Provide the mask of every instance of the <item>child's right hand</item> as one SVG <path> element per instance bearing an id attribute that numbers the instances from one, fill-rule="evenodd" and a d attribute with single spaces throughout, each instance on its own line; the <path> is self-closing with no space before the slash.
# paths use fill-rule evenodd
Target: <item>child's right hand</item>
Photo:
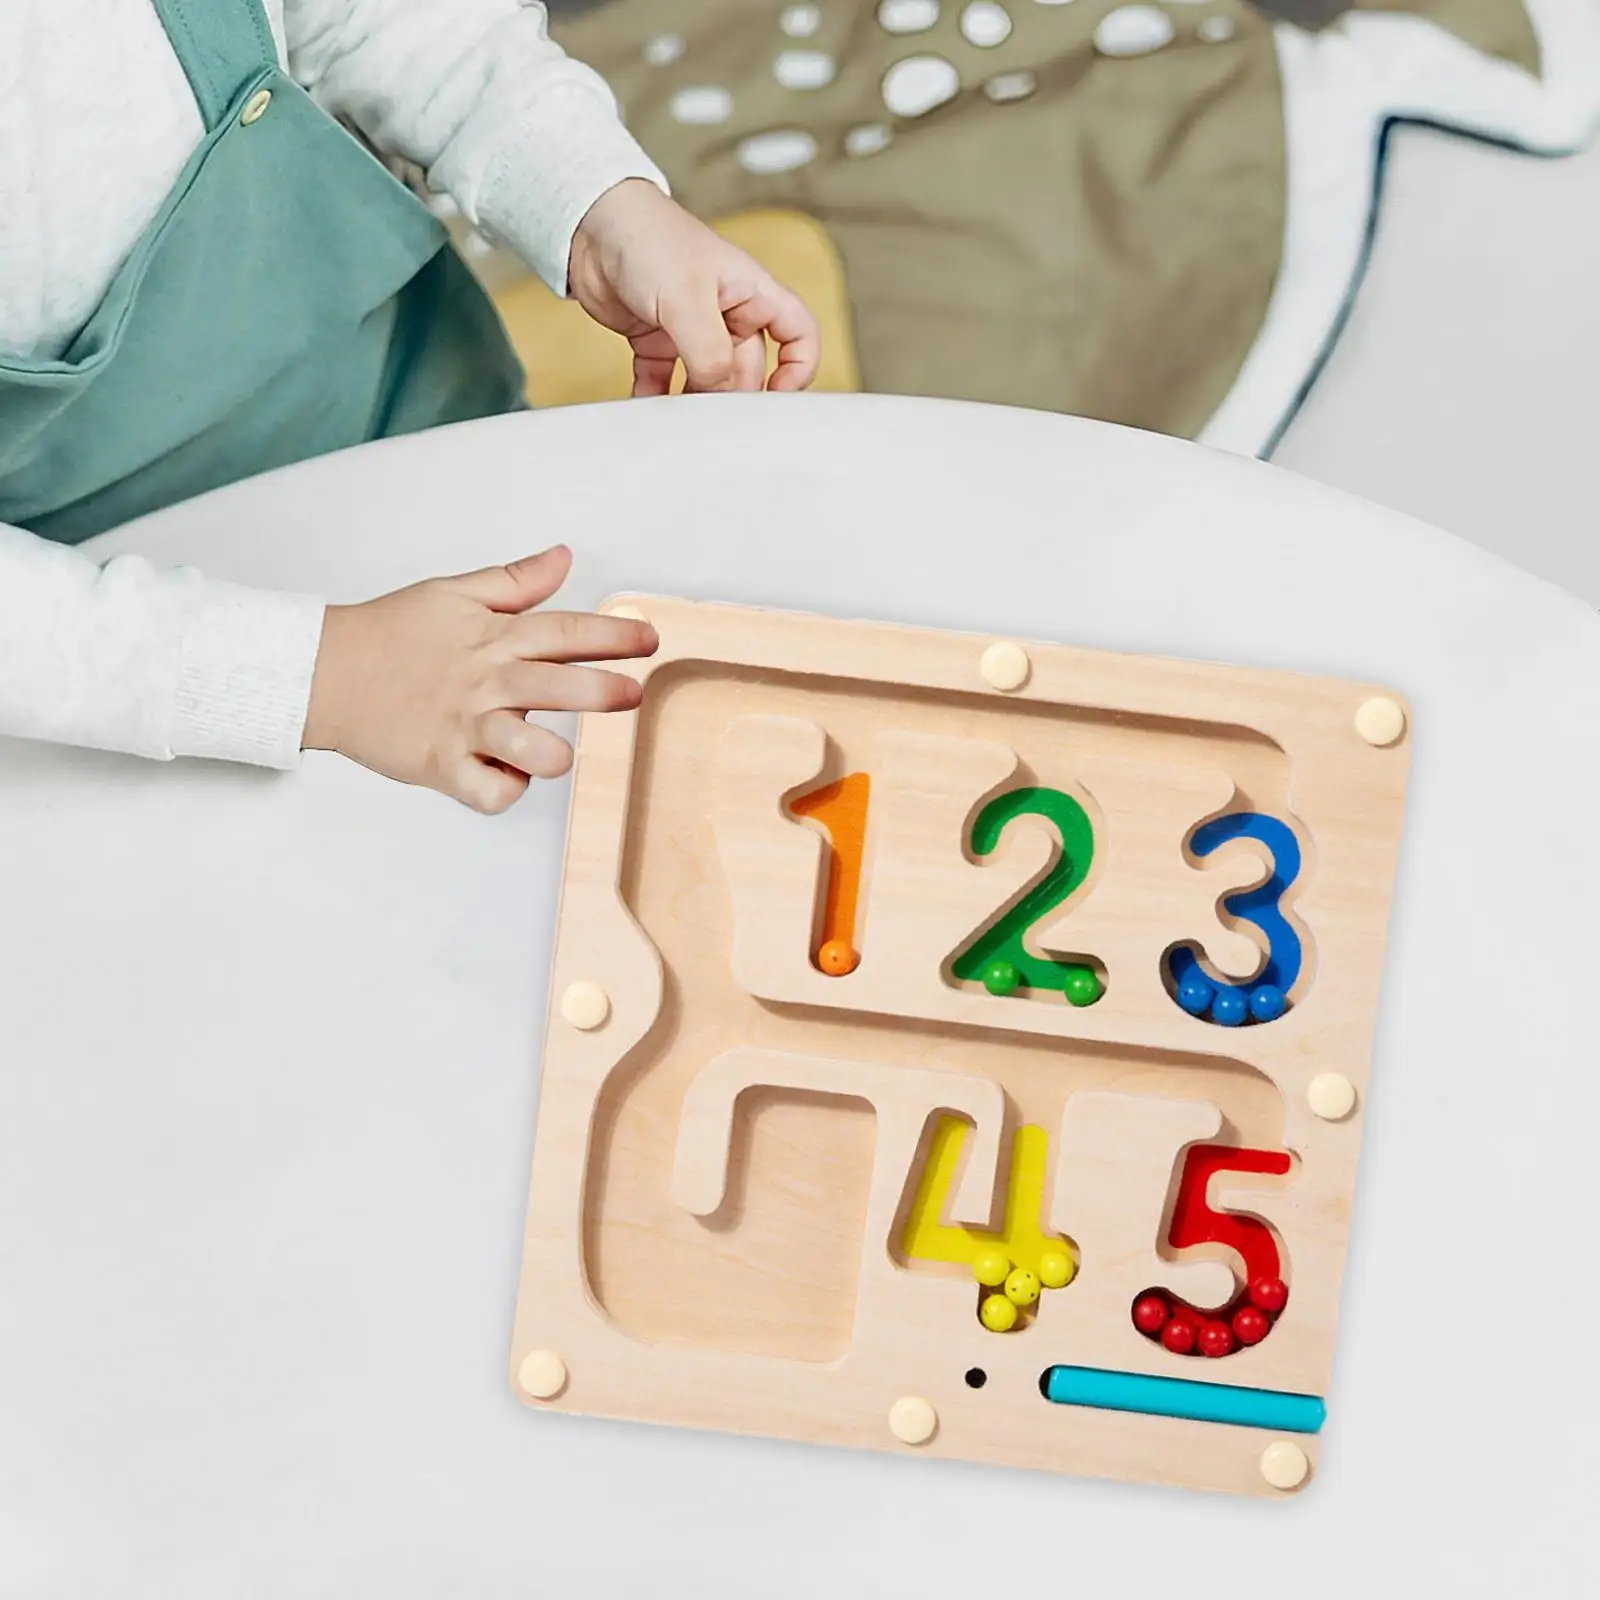
<path id="1" fill-rule="evenodd" d="M 624 711 L 638 706 L 642 687 L 632 678 L 574 663 L 647 657 L 657 649 L 656 632 L 646 623 L 585 613 L 532 612 L 564 582 L 571 565 L 571 552 L 560 545 L 537 556 L 470 574 L 426 581 L 364 603 L 327 608 L 303 741 L 306 749 L 334 750 L 390 778 L 435 789 L 485 814 L 504 812 L 526 791 L 531 777 L 558 777 L 569 769 L 574 756 L 566 740 L 525 720 L 528 710 Z"/>

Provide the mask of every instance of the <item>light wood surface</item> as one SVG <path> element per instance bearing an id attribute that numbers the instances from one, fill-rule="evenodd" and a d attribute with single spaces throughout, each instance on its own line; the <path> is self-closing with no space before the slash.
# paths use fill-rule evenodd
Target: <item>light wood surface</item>
<path id="1" fill-rule="evenodd" d="M 582 1033 L 553 1012 L 548 1033 L 511 1373 L 535 1350 L 562 1354 L 571 1382 L 545 1407 L 895 1449 L 906 1448 L 884 1421 L 898 1396 L 929 1400 L 940 1421 L 921 1453 L 1271 1495 L 1258 1430 L 1151 1417 L 1064 1413 L 1040 1401 L 1040 1374 L 1056 1361 L 1317 1395 L 1327 1391 L 1362 1117 L 1319 1120 L 1305 1099 L 1311 1077 L 1335 1067 L 1364 1089 L 1409 765 L 1409 735 L 1380 750 L 1357 732 L 1357 712 L 1382 686 L 1027 642 L 1027 679 L 1011 693 L 988 687 L 985 638 L 626 595 L 662 636 L 640 712 L 582 721 L 551 994 L 597 982 L 612 1002 L 606 1026 Z M 1012 1131 L 1022 1122 L 1047 1130 L 1048 1227 L 1079 1246 L 1082 1270 L 1011 1334 L 979 1327 L 971 1275 L 897 1258 L 897 1244 L 937 1121 L 953 1112 L 977 1128 L 946 1223 L 995 1227 Z M 1236 1271 L 1221 1246 L 1173 1261 L 1164 1234 L 1185 1149 L 1208 1140 L 1293 1153 L 1291 1180 L 1269 1193 L 1234 1179 L 1211 1202 L 1270 1218 L 1292 1288 L 1272 1339 L 1197 1368 L 1131 1327 L 1133 1297 L 1156 1284 L 1209 1309 L 1233 1298 Z M 1050 993 L 1003 995 L 952 977 L 952 958 L 1047 872 L 1060 849 L 1046 824 L 1020 819 L 981 861 L 964 843 L 978 808 L 1018 784 L 1080 795 L 1098 841 L 1087 881 L 1035 929 L 1039 946 L 1103 964 L 1107 990 L 1089 1007 Z M 1183 1012 L 1162 975 L 1166 949 L 1193 941 L 1231 978 L 1253 977 L 1265 952 L 1221 902 L 1267 876 L 1262 855 L 1242 841 L 1199 862 L 1185 841 L 1209 817 L 1258 808 L 1291 824 L 1307 861 L 1288 904 L 1308 954 L 1285 1017 L 1231 1030 Z M 814 959 L 829 870 L 826 838 L 791 813 L 797 797 L 859 770 L 870 773 L 856 970 L 834 977 Z"/>

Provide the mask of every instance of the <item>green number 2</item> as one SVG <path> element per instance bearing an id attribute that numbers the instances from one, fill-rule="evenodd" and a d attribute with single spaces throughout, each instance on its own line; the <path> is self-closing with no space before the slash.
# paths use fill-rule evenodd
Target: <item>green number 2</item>
<path id="1" fill-rule="evenodd" d="M 1093 855 L 1093 831 L 1088 816 L 1076 800 L 1057 790 L 1033 785 L 997 796 L 979 814 L 972 828 L 971 848 L 979 858 L 991 854 L 1008 826 L 1021 816 L 1039 816 L 1053 824 L 1063 848 L 1049 870 L 1008 910 L 955 957 L 952 970 L 957 979 L 982 982 L 993 995 L 1009 995 L 1024 991 L 1059 990 L 1072 1005 L 1087 1006 L 1100 999 L 1104 987 L 1089 965 L 1036 956 L 1025 946 L 1025 934 L 1078 888 L 1088 875 Z"/>

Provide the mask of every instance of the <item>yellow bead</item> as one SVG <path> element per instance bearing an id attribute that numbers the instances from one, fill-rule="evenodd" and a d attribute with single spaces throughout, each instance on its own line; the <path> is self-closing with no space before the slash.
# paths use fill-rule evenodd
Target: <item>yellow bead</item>
<path id="1" fill-rule="evenodd" d="M 1063 1250 L 1047 1249 L 1039 1255 L 1038 1276 L 1043 1288 L 1058 1289 L 1070 1283 L 1075 1275 L 1075 1266 L 1070 1255 Z"/>
<path id="2" fill-rule="evenodd" d="M 1001 1333 L 1011 1330 L 1017 1322 L 1018 1312 L 1016 1305 L 1004 1294 L 992 1294 L 985 1297 L 980 1307 L 980 1319 L 985 1327 L 994 1332 Z"/>
<path id="3" fill-rule="evenodd" d="M 1034 1273 L 1024 1268 L 1017 1268 L 1005 1279 L 1004 1292 L 1007 1299 L 1016 1306 L 1023 1307 L 1034 1304 L 1039 1298 L 1041 1290 L 1040 1278 Z"/>
<path id="4" fill-rule="evenodd" d="M 973 1260 L 973 1272 L 978 1283 L 987 1287 L 998 1288 L 1005 1282 L 1013 1264 L 1003 1251 L 991 1247 L 978 1250 Z"/>

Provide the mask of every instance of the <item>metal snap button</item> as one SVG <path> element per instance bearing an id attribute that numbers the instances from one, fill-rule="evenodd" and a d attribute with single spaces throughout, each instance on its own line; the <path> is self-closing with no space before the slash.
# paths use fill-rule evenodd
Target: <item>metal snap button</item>
<path id="1" fill-rule="evenodd" d="M 243 110 L 240 119 L 241 125 L 248 126 L 258 121 L 268 108 L 272 99 L 272 92 L 264 87 L 251 96 Z"/>

